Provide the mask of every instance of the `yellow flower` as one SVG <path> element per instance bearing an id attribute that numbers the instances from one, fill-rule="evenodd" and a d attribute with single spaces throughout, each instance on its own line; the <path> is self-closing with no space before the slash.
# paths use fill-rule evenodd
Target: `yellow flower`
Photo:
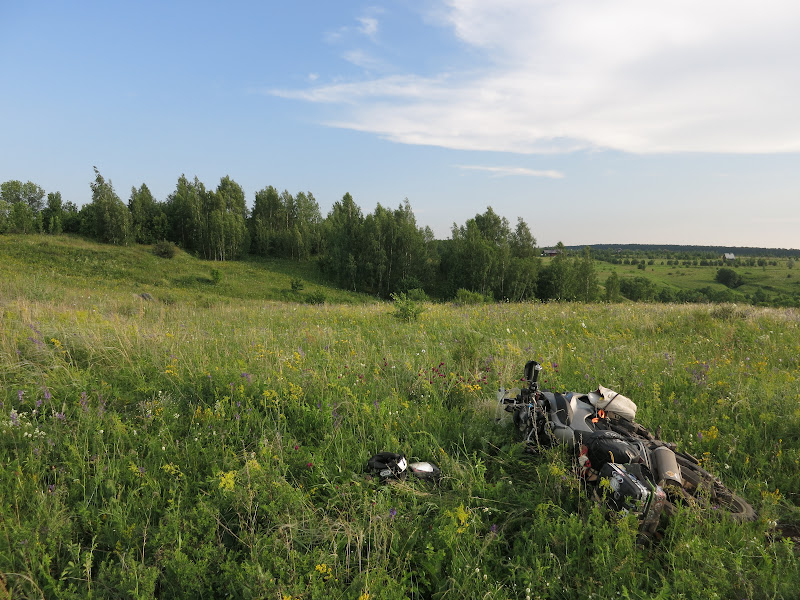
<path id="1" fill-rule="evenodd" d="M 234 490 L 235 486 L 236 471 L 230 471 L 228 472 L 219 472 L 220 479 L 219 488 L 226 492 L 230 492 Z"/>

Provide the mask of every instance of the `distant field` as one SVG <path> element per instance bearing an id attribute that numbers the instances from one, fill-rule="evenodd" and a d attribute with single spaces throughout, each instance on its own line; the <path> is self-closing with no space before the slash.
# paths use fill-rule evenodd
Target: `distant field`
<path id="1" fill-rule="evenodd" d="M 596 268 L 600 282 L 604 282 L 610 273 L 616 271 L 620 277 L 646 277 L 659 285 L 675 290 L 698 290 L 708 287 L 715 291 L 724 291 L 729 289 L 715 280 L 717 272 L 722 266 L 697 266 L 667 265 L 666 260 L 656 259 L 653 264 L 648 264 L 644 270 L 634 265 L 618 265 L 596 260 Z M 760 290 L 770 296 L 783 295 L 796 298 L 800 296 L 800 262 L 792 260 L 793 267 L 789 268 L 790 260 L 784 259 L 770 259 L 776 261 L 778 265 L 754 266 L 743 266 L 732 263 L 723 266 L 734 269 L 742 276 L 744 284 L 730 291 L 741 302 L 748 302 L 748 297 Z"/>
<path id="2" fill-rule="evenodd" d="M 173 260 L 157 259 L 145 247 L 113 248 L 70 238 L 0 237 L 0 458 L 0 598 L 93 598 L 445 599 L 450 598 L 794 598 L 800 585 L 800 555 L 792 539 L 781 537 L 779 525 L 800 526 L 800 311 L 735 305 L 702 305 L 538 303 L 461 306 L 428 303 L 416 322 L 397 319 L 393 305 L 326 287 L 312 267 L 279 262 L 208 263 L 180 253 Z M 648 548 L 636 545 L 636 521 L 594 506 L 573 475 L 571 457 L 560 449 L 525 455 L 506 421 L 496 422 L 495 390 L 518 383 L 526 359 L 542 361 L 546 388 L 588 391 L 602 384 L 628 395 L 639 405 L 637 419 L 693 454 L 756 507 L 759 521 L 737 526 L 716 511 L 683 510 L 665 526 L 663 540 Z M 437 463 L 445 476 L 437 488 L 411 480 L 382 485 L 366 477 L 365 460 L 382 449 Z M 675 280 L 702 279 L 699 269 L 673 269 Z M 325 304 L 304 302 L 305 293 L 325 296 Z"/>

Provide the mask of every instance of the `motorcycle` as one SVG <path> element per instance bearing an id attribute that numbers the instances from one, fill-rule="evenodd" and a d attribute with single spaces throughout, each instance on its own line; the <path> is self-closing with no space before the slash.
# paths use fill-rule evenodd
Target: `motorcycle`
<path id="1" fill-rule="evenodd" d="M 573 449 L 577 456 L 578 469 L 593 497 L 600 502 L 604 498 L 614 510 L 632 512 L 638 516 L 641 535 L 649 540 L 657 536 L 662 518 L 675 513 L 677 505 L 723 509 L 739 522 L 755 520 L 756 514 L 751 505 L 729 489 L 715 476 L 704 469 L 696 458 L 685 452 L 678 451 L 676 445 L 661 440 L 642 425 L 634 421 L 636 406 L 630 399 L 601 386 L 597 391 L 584 394 L 572 392 L 562 393 L 539 389 L 538 378 L 543 366 L 532 360 L 525 365 L 524 377 L 527 387 L 498 391 L 498 407 L 512 414 L 513 422 L 528 449 L 533 452 L 543 447 L 563 445 Z"/>

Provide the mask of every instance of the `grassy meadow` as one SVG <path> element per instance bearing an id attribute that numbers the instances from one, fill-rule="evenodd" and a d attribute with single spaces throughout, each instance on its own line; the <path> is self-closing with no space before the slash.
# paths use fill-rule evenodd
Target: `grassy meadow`
<path id="1" fill-rule="evenodd" d="M 724 265 L 733 269 L 742 277 L 743 283 L 732 291 L 715 279 L 717 272 L 721 267 L 717 265 L 708 266 L 676 264 L 668 265 L 664 259 L 654 259 L 643 271 L 635 265 L 613 264 L 602 261 L 595 262 L 598 278 L 601 283 L 614 271 L 621 277 L 645 277 L 662 288 L 666 288 L 675 292 L 697 290 L 707 288 L 715 292 L 729 292 L 738 302 L 749 303 L 747 298 L 760 291 L 768 297 L 796 298 L 800 293 L 800 268 L 797 268 L 797 259 L 769 259 L 769 264 L 762 266 L 751 266 L 743 264 L 744 259 Z"/>
<path id="2" fill-rule="evenodd" d="M 800 311 L 729 305 L 560 304 L 427 305 L 416 322 L 395 318 L 393 305 L 325 287 L 312 269 L 278 262 L 207 263 L 181 253 L 171 260 L 158 259 L 141 247 L 120 250 L 77 240 L 0 237 L 0 426 L 4 467 L 0 475 L 0 598 L 185 598 L 352 599 L 795 598 L 800 584 L 800 556 L 792 539 L 780 535 L 780 527 L 800 525 Z M 573 477 L 571 457 L 558 448 L 536 456 L 524 454 L 506 420 L 496 423 L 495 390 L 514 385 L 530 357 L 544 363 L 545 388 L 588 391 L 602 383 L 630 397 L 639 405 L 637 419 L 693 454 L 756 507 L 758 522 L 739 525 L 715 511 L 682 510 L 666 526 L 663 539 L 649 547 L 636 545 L 636 520 L 594 506 Z M 438 464 L 444 475 L 438 487 L 410 479 L 383 485 L 365 476 L 366 459 L 384 449 Z M 307 292 L 325 294 L 325 304 L 302 302 Z M 303 291 L 290 288 L 300 278 Z"/>

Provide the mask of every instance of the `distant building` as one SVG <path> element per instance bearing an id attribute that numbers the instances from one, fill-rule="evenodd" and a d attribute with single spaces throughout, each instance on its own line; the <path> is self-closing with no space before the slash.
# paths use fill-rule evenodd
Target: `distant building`
<path id="1" fill-rule="evenodd" d="M 734 261 L 736 258 L 734 254 L 735 253 L 724 253 L 723 258 L 727 261 Z"/>
<path id="2" fill-rule="evenodd" d="M 557 249 L 546 249 L 542 250 L 542 256 L 548 257 L 552 257 L 556 256 L 561 252 Z"/>

